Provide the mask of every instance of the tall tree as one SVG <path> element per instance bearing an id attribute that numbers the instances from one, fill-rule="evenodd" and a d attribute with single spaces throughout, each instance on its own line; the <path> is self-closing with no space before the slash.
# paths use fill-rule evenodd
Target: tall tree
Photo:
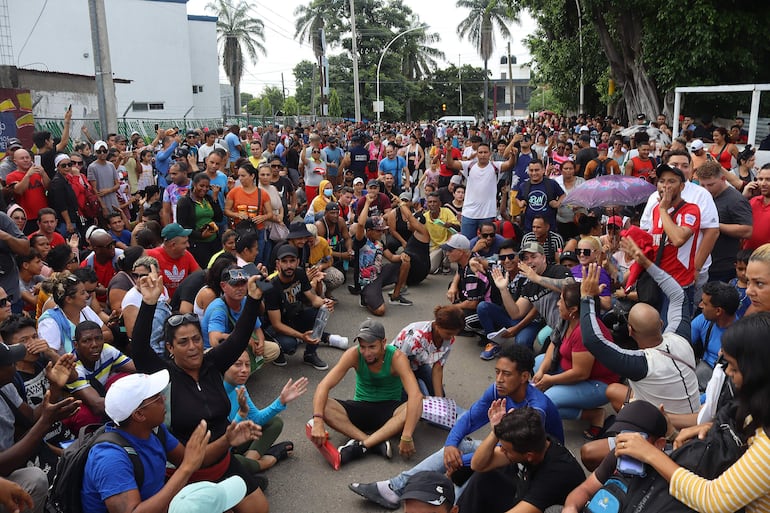
<path id="1" fill-rule="evenodd" d="M 267 54 L 263 45 L 264 39 L 264 23 L 259 19 L 251 16 L 253 6 L 243 0 L 234 5 L 232 0 L 218 0 L 208 4 L 207 9 L 215 11 L 218 17 L 216 25 L 218 43 L 220 47 L 223 68 L 233 89 L 233 94 L 236 114 L 241 112 L 240 84 L 244 69 L 244 49 L 252 63 L 256 63 L 258 53 Z"/>
<path id="2" fill-rule="evenodd" d="M 503 38 L 508 39 L 512 36 L 506 24 L 513 21 L 517 21 L 513 14 L 513 11 L 497 0 L 456 0 L 457 8 L 469 9 L 471 11 L 466 18 L 458 24 L 457 32 L 460 37 L 467 37 L 475 47 L 484 62 L 484 119 L 488 121 L 488 61 L 494 52 L 495 42 L 494 32 L 495 28 Z"/>
<path id="3" fill-rule="evenodd" d="M 329 101 L 329 116 L 336 118 L 342 117 L 342 109 L 339 96 L 336 89 L 332 88 L 330 92 Z"/>

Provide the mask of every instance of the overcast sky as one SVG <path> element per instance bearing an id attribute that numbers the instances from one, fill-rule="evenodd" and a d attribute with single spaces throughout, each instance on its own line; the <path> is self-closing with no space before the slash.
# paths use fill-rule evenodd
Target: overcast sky
<path id="1" fill-rule="evenodd" d="M 309 0 L 281 0 L 277 2 L 261 0 L 248 0 L 256 6 L 255 12 L 265 23 L 265 47 L 268 55 L 260 57 L 256 65 L 248 63 L 241 84 L 241 91 L 258 95 L 267 84 L 281 88 L 281 75 L 283 71 L 286 89 L 293 95 L 295 85 L 292 70 L 297 63 L 305 59 L 315 61 L 310 43 L 299 44 L 293 37 L 295 30 L 294 11 L 297 6 L 307 4 Z M 457 25 L 468 12 L 454 7 L 452 0 L 403 0 L 423 21 L 429 25 L 431 32 L 438 32 L 442 38 L 439 47 L 452 64 L 469 64 L 483 68 L 483 62 L 469 42 L 459 39 L 456 32 Z M 522 41 L 535 27 L 535 21 L 526 13 L 521 15 L 521 23 L 508 26 L 512 35 L 511 51 L 519 63 L 527 62 L 530 57 Z M 497 36 L 495 53 L 488 63 L 493 77 L 499 77 L 499 63 L 506 50 L 507 41 Z M 209 0 L 189 0 L 187 6 L 188 14 L 207 15 L 216 14 L 205 10 Z M 220 83 L 227 83 L 227 79 L 220 65 Z M 444 67 L 449 62 L 439 62 L 439 66 Z M 331 49 L 332 55 L 340 51 Z"/>

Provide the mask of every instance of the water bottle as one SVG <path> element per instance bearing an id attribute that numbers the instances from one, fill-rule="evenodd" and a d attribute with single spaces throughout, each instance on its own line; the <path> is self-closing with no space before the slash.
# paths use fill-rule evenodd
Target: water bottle
<path id="1" fill-rule="evenodd" d="M 347 259 L 343 259 L 343 269 L 345 273 L 348 271 L 349 267 L 349 260 Z"/>
<path id="2" fill-rule="evenodd" d="M 318 310 L 314 323 L 314 325 L 311 338 L 320 340 L 326 327 L 330 314 L 329 310 L 326 305 L 322 305 Z"/>

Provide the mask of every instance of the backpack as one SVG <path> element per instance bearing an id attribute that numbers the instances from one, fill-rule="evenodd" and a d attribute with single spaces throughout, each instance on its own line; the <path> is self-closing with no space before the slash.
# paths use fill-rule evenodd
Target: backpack
<path id="1" fill-rule="evenodd" d="M 80 181 L 83 186 L 85 199 L 81 214 L 88 219 L 92 219 L 98 216 L 102 211 L 101 205 L 95 192 L 90 183 L 81 177 Z"/>
<path id="2" fill-rule="evenodd" d="M 693 510 L 669 494 L 669 483 L 648 465 L 645 477 L 612 476 L 592 498 L 584 509 L 584 513 L 692 513 Z M 745 444 L 736 426 L 735 415 L 738 406 L 734 402 L 719 410 L 711 428 L 703 439 L 693 439 L 670 454 L 671 459 L 681 466 L 706 479 L 713 479 L 721 474 L 741 457 L 745 449 Z"/>
<path id="3" fill-rule="evenodd" d="M 591 160 L 597 164 L 593 172 L 593 176 L 591 177 L 596 177 L 603 176 L 607 174 L 606 165 L 610 158 L 603 160 L 595 158 Z"/>
<path id="4" fill-rule="evenodd" d="M 78 438 L 63 451 L 56 468 L 56 474 L 50 489 L 46 509 L 46 513 L 83 513 L 81 498 L 81 492 L 87 458 L 92 447 L 99 443 L 108 442 L 122 447 L 127 453 L 132 465 L 137 488 L 141 489 L 144 477 L 144 468 L 138 455 L 135 450 L 124 437 L 114 431 L 106 432 L 105 426 L 99 426 L 96 430 L 89 432 L 95 425 L 81 427 Z M 165 448 L 166 440 L 166 432 L 160 428 L 156 434 Z"/>

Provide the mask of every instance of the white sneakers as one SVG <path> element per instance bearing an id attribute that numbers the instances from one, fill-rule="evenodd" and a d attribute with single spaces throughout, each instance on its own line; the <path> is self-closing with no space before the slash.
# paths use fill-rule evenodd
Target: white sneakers
<path id="1" fill-rule="evenodd" d="M 348 349 L 349 341 L 348 337 L 344 337 L 339 335 L 333 334 L 329 334 L 329 346 L 337 348 L 343 350 Z"/>

